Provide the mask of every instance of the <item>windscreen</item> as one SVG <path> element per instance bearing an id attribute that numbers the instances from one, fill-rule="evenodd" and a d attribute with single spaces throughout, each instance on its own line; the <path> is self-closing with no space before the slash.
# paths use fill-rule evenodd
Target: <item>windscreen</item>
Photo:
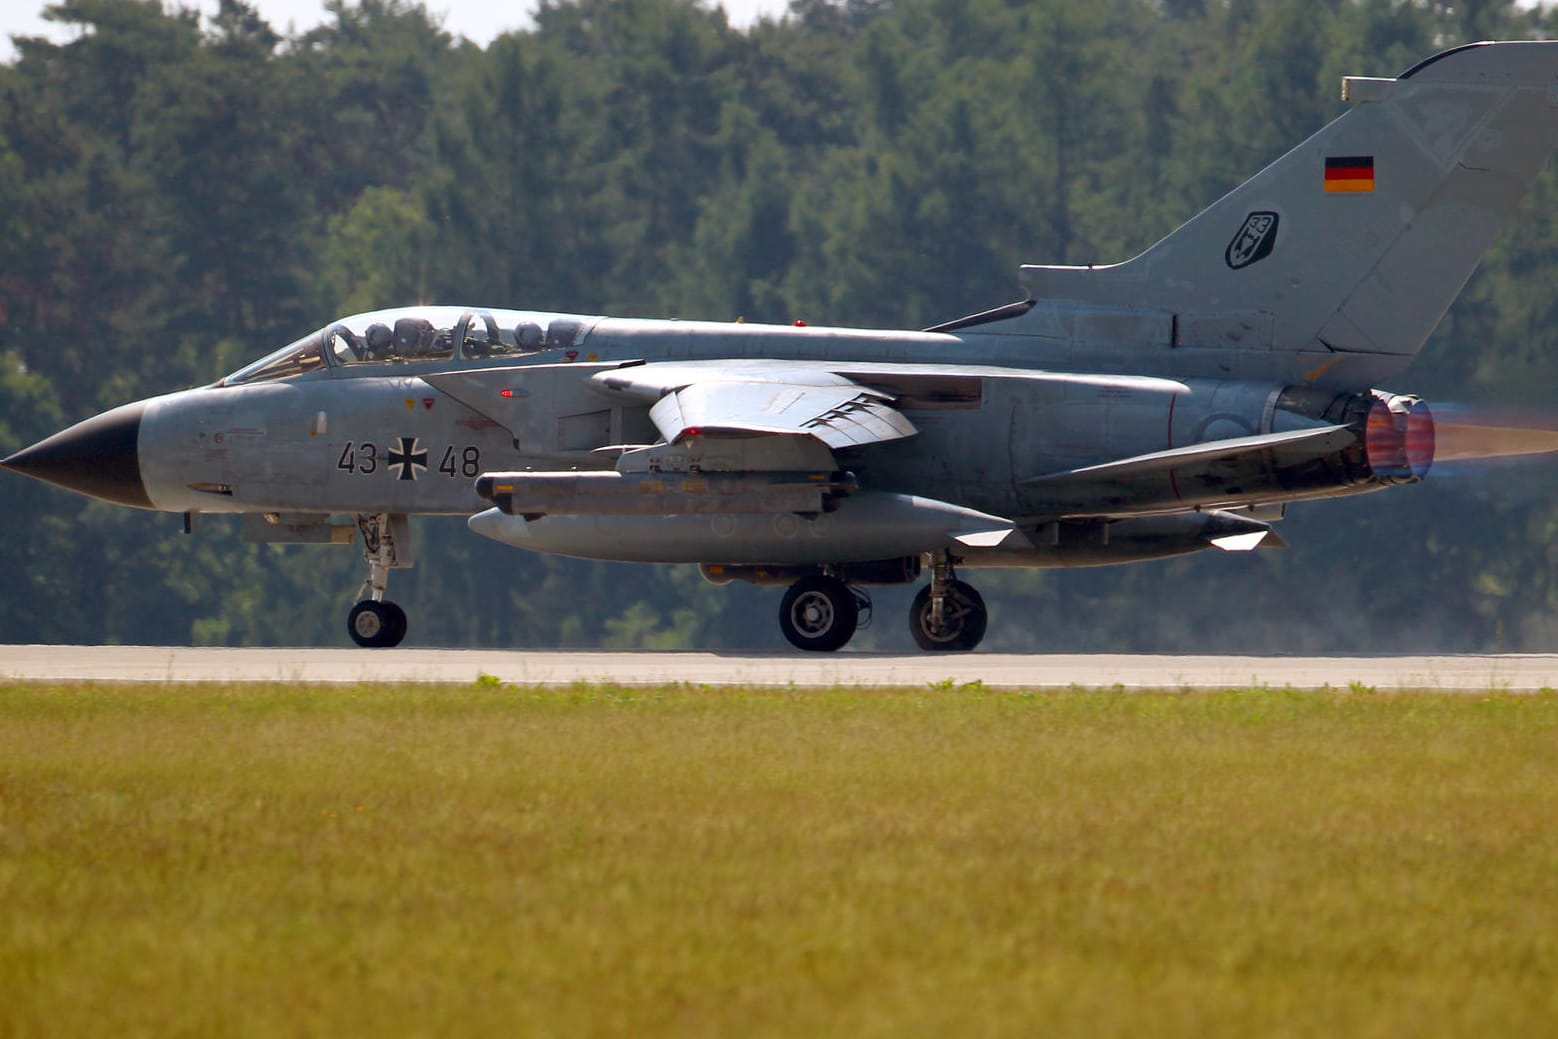
<path id="1" fill-rule="evenodd" d="M 325 363 L 320 343 L 321 335 L 316 332 L 241 369 L 223 380 L 223 385 L 236 385 L 287 378 L 322 368 Z"/>
<path id="2" fill-rule="evenodd" d="M 549 350 L 570 350 L 580 345 L 594 320 L 572 316 L 529 312 L 443 307 L 417 307 L 374 312 L 344 318 L 234 373 L 222 382 L 226 386 L 289 378 L 328 366 L 342 369 L 458 360 L 508 360 Z"/>

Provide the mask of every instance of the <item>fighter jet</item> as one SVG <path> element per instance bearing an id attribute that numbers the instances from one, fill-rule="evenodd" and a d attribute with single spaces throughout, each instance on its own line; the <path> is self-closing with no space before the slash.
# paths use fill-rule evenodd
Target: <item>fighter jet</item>
<path id="1" fill-rule="evenodd" d="M 837 651 L 853 637 L 871 586 L 924 581 L 909 610 L 911 634 L 923 650 L 971 651 L 987 631 L 987 607 L 964 575 L 976 568 L 1086 566 L 1282 545 L 1272 527 L 1288 503 L 1355 494 L 1422 480 L 1435 457 L 1435 420 L 1421 399 L 1372 387 L 1407 367 L 1548 159 L 1558 135 L 1558 42 L 1476 43 L 1435 54 L 1395 78 L 1344 78 L 1345 113 L 1133 260 L 1106 266 L 1023 266 L 1021 300 L 917 332 L 633 319 L 473 307 L 411 307 L 342 317 L 213 384 L 129 404 L 88 419 L 4 460 L 6 467 L 112 503 L 186 514 L 236 513 L 259 542 L 362 543 L 369 571 L 346 627 L 359 646 L 394 647 L 407 634 L 406 612 L 385 597 L 389 571 L 412 564 L 410 514 L 462 514 L 475 533 L 533 551 L 604 560 L 697 564 L 708 581 L 781 585 L 780 630 L 800 650 Z"/>

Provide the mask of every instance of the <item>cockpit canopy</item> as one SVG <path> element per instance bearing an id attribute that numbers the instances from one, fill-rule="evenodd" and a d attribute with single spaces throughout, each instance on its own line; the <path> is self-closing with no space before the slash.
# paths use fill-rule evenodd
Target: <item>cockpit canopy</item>
<path id="1" fill-rule="evenodd" d="M 222 380 L 222 385 L 236 385 L 282 379 L 325 368 L 402 365 L 427 361 L 513 359 L 550 350 L 568 350 L 577 347 L 593 323 L 593 318 L 519 311 L 427 306 L 378 311 L 343 318 L 245 367 Z"/>

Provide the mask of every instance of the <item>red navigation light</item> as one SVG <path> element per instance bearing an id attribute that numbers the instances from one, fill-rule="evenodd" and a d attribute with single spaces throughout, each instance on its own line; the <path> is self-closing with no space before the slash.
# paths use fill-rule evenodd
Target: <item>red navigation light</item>
<path id="1" fill-rule="evenodd" d="M 500 391 L 500 397 L 507 399 L 513 397 L 513 390 L 510 388 L 505 388 Z"/>
<path id="2" fill-rule="evenodd" d="M 794 321 L 794 327 L 806 327 L 806 321 L 798 319 Z"/>

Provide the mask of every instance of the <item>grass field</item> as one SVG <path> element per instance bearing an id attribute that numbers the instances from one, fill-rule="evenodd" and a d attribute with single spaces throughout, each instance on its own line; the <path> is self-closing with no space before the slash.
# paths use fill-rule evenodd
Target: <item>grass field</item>
<path id="1" fill-rule="evenodd" d="M 1537 1035 L 1558 1033 L 1558 697 L 1254 690 L 1184 693 L 668 689 L 539 691 L 478 683 L 468 687 L 0 687 L 0 1036 L 355 1035 L 735 1036 L 1230 1035 Z"/>

